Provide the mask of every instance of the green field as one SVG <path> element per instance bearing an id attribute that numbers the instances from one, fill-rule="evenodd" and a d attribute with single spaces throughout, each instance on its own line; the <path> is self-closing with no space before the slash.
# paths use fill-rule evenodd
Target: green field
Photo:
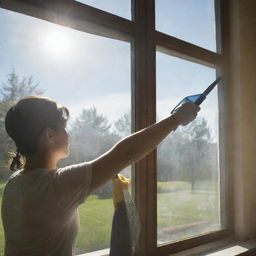
<path id="1" fill-rule="evenodd" d="M 193 223 L 206 222 L 209 224 L 218 222 L 219 218 L 218 213 L 218 198 L 214 188 L 217 187 L 204 184 L 195 191 L 191 192 L 189 183 L 183 182 L 158 182 L 158 229 L 160 230 L 170 227 L 178 227 L 186 228 L 186 225 Z M 84 204 L 79 207 L 80 219 L 80 227 L 77 242 L 77 254 L 103 249 L 109 247 L 110 234 L 113 211 L 112 199 L 98 200 L 96 196 L 92 194 Z M 0 255 L 3 255 L 4 238 L 3 233 L 2 224 L 0 220 Z M 3 185 L 0 185 L 0 198 L 3 187 Z"/>

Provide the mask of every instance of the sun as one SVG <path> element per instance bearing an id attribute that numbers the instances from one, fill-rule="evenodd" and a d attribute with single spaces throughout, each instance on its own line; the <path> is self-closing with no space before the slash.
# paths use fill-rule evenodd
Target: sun
<path id="1" fill-rule="evenodd" d="M 69 33 L 66 31 L 55 29 L 56 30 L 51 30 L 46 32 L 44 37 L 43 38 L 43 46 L 44 48 L 48 53 L 50 55 L 53 57 L 64 58 L 70 57 L 71 55 L 73 46 L 72 39 Z"/>

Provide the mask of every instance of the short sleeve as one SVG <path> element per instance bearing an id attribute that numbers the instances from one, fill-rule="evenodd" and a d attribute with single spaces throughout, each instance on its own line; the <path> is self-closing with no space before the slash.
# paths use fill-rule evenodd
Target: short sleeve
<path id="1" fill-rule="evenodd" d="M 57 169 L 56 173 L 53 180 L 53 185 L 56 195 L 57 199 L 64 208 L 69 210 L 75 208 L 79 206 L 79 204 L 83 203 L 89 194 L 91 182 L 92 171 L 91 164 L 85 162 L 85 163 L 76 164 Z"/>

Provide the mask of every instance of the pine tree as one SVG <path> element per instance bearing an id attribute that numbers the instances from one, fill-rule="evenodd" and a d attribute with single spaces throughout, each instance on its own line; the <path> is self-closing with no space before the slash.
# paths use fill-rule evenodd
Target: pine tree
<path id="1" fill-rule="evenodd" d="M 1 85 L 0 90 L 0 96 L 1 94 L 0 101 L 0 182 L 5 181 L 11 173 L 9 172 L 8 155 L 8 151 L 15 151 L 15 146 L 12 140 L 8 136 L 5 130 L 5 126 L 4 122 L 6 113 L 11 106 L 20 99 L 26 96 L 31 95 L 40 95 L 45 92 L 39 88 L 39 83 L 35 83 L 32 76 L 28 77 L 23 77 L 21 80 L 13 69 L 7 76 L 6 81 Z"/>

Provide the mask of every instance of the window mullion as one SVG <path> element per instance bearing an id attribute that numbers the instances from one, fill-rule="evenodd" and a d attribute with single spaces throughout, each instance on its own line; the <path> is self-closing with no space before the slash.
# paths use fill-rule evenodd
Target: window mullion
<path id="1" fill-rule="evenodd" d="M 232 170 L 231 165 L 232 162 L 230 154 L 232 146 L 231 141 L 227 136 L 232 129 L 229 119 L 230 115 L 232 111 L 232 104 L 229 92 L 232 90 L 230 82 L 230 56 L 229 47 L 230 43 L 229 34 L 229 1 L 223 0 L 216 0 L 216 10 L 217 14 L 219 23 L 217 25 L 217 44 L 219 52 L 221 51 L 222 57 L 223 55 L 223 60 L 218 68 L 218 72 L 222 74 L 224 78 L 224 82 L 222 84 L 219 88 L 219 107 L 220 111 L 219 116 L 219 122 L 220 126 L 219 131 L 221 144 L 220 145 L 220 170 L 222 170 L 220 177 L 221 200 L 220 202 L 222 211 L 221 212 L 221 217 L 222 225 L 225 229 L 232 230 L 233 224 L 233 204 L 232 191 L 233 179 L 234 179 Z M 218 6 L 219 10 L 217 10 Z"/>
<path id="2" fill-rule="evenodd" d="M 155 86 L 156 82 L 155 73 L 155 42 L 154 37 L 155 23 L 154 19 L 155 13 L 153 0 L 148 1 L 135 1 L 135 12 L 134 14 L 136 26 L 136 36 L 134 46 L 134 93 L 135 121 L 135 130 L 139 130 L 155 122 L 156 118 L 156 103 Z M 141 255 L 155 255 L 156 245 L 156 170 L 156 153 L 153 152 L 136 164 L 135 180 L 136 202 L 140 214 L 141 226 L 141 232 L 138 251 Z"/>

